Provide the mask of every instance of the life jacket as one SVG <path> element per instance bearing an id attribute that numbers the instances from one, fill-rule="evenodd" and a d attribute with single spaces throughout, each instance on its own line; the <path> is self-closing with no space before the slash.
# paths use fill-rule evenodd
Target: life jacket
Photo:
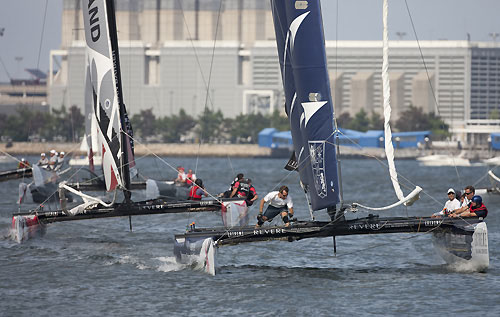
<path id="1" fill-rule="evenodd" d="M 234 188 L 235 184 L 239 182 L 240 181 L 236 178 L 235 178 L 230 185 L 229 190 L 230 191 L 232 191 Z"/>
<path id="2" fill-rule="evenodd" d="M 30 166 L 29 162 L 28 161 L 22 162 L 22 161 L 18 163 L 18 169 L 20 169 L 29 168 Z"/>
<path id="3" fill-rule="evenodd" d="M 242 180 L 236 183 L 235 186 L 238 185 L 237 193 L 238 197 L 243 198 L 245 198 L 249 196 L 250 190 L 250 185 Z"/>
<path id="4" fill-rule="evenodd" d="M 475 213 L 477 216 L 485 218 L 487 216 L 488 212 L 488 211 L 484 204 L 481 204 L 481 206 L 470 206 L 469 209 L 471 213 Z"/>
<path id="5" fill-rule="evenodd" d="M 255 197 L 256 193 L 256 191 L 254 187 L 251 185 L 250 185 L 248 197 L 247 195 L 246 200 L 247 206 L 252 206 L 254 202 L 254 201 L 251 200 Z"/>
<path id="6" fill-rule="evenodd" d="M 201 200 L 202 196 L 196 193 L 199 186 L 195 185 L 193 186 L 192 186 L 189 192 L 189 196 L 188 199 L 191 200 Z"/>
<path id="7" fill-rule="evenodd" d="M 192 185 L 194 182 L 193 183 L 192 178 L 193 174 L 186 174 L 186 182 L 188 185 Z"/>

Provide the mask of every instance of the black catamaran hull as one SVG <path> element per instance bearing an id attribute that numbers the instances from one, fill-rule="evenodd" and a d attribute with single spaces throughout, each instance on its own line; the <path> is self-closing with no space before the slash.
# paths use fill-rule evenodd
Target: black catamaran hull
<path id="1" fill-rule="evenodd" d="M 33 173 L 31 168 L 24 168 L 22 169 L 16 169 L 16 170 L 0 172 L 0 182 L 7 181 L 9 180 L 23 178 L 32 177 Z"/>
<path id="2" fill-rule="evenodd" d="M 222 200 L 181 201 L 171 202 L 166 202 L 162 200 L 155 200 L 126 204 L 128 203 L 117 204 L 112 207 L 97 206 L 94 208 L 84 210 L 79 213 L 72 215 L 63 210 L 49 211 L 38 211 L 30 213 L 17 213 L 13 214 L 12 225 L 12 238 L 19 243 L 28 239 L 44 234 L 46 230 L 46 225 L 51 223 L 102 218 L 164 214 L 190 212 L 211 212 L 229 208 L 234 204 L 238 206 L 245 202 L 237 199 L 226 199 Z"/>
<path id="3" fill-rule="evenodd" d="M 190 256 L 199 253 L 203 260 L 207 260 L 203 255 L 208 249 L 196 249 L 201 245 L 200 241 L 211 240 L 213 247 L 253 242 L 274 240 L 289 241 L 295 241 L 307 238 L 315 238 L 367 234 L 400 233 L 431 233 L 435 236 L 434 240 L 439 241 L 439 250 L 454 256 L 442 257 L 450 263 L 454 257 L 472 264 L 470 269 L 479 270 L 485 270 L 489 264 L 486 224 L 477 218 L 471 218 L 466 220 L 446 218 L 442 219 L 430 218 L 380 218 L 376 216 L 339 222 L 298 222 L 289 227 L 279 226 L 256 228 L 251 226 L 232 228 L 195 229 L 183 234 L 175 236 L 174 252 L 178 260 L 182 261 L 184 255 Z M 458 241 L 462 241 L 461 249 L 457 249 Z M 209 267 L 213 267 L 216 263 L 206 263 Z"/>

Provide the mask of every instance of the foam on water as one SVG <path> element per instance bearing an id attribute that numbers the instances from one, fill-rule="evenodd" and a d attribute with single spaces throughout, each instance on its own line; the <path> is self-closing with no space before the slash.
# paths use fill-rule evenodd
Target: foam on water
<path id="1" fill-rule="evenodd" d="M 177 263 L 176 258 L 172 256 L 166 256 L 162 257 L 154 258 L 159 261 L 160 261 L 160 265 L 158 266 L 157 271 L 164 272 L 180 271 L 188 268 L 192 268 L 190 264 L 187 264 Z"/>

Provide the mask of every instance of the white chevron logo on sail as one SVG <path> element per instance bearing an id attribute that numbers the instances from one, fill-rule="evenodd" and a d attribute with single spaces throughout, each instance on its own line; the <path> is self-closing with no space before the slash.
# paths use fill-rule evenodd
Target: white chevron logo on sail
<path id="1" fill-rule="evenodd" d="M 305 120 L 305 126 L 307 126 L 308 122 L 312 116 L 328 102 L 329 101 L 316 101 L 314 102 L 304 102 L 303 101 L 302 106 L 304 110 Z"/>
<path id="2" fill-rule="evenodd" d="M 307 12 L 302 14 L 296 18 L 294 20 L 290 25 L 289 30 L 291 34 L 291 41 L 290 45 L 291 47 L 291 51 L 293 51 L 294 47 L 295 38 L 298 30 L 301 24 L 306 17 L 310 12 L 310 11 Z M 287 40 L 286 42 L 288 42 L 288 34 L 287 36 Z M 286 45 L 288 43 L 284 44 Z"/>

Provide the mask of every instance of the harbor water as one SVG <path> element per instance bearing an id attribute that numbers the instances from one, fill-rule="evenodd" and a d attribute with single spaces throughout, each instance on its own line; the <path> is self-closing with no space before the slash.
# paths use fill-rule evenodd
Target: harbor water
<path id="1" fill-rule="evenodd" d="M 19 179 L 0 184 L 0 316 L 302 316 L 356 316 L 373 315 L 396 316 L 438 316 L 447 315 L 470 316 L 499 316 L 500 305 L 500 195 L 483 195 L 483 201 L 490 211 L 486 221 L 489 233 L 490 267 L 486 273 L 471 272 L 459 267 L 450 267 L 439 257 L 433 247 L 430 234 L 414 233 L 337 237 L 337 255 L 334 255 L 332 238 L 310 239 L 291 243 L 278 241 L 223 247 L 217 250 L 217 276 L 211 276 L 197 269 L 196 265 L 177 264 L 173 252 L 174 234 L 182 233 L 193 220 L 197 227 L 221 226 L 221 213 L 178 214 L 132 217 L 133 231 L 129 232 L 129 219 L 122 218 L 78 221 L 48 225 L 46 236 L 19 244 L 9 239 L 12 212 L 34 208 L 33 204 L 17 205 Z M 206 189 L 213 194 L 225 191 L 236 174 L 241 172 L 251 179 L 260 197 L 282 185 L 289 185 L 296 216 L 302 221 L 310 218 L 308 207 L 299 185 L 297 173 L 284 170 L 285 159 L 165 157 L 138 157 L 137 162 L 141 175 L 155 179 L 171 179 L 176 176 L 174 168 L 179 165 L 196 170 L 197 176 L 203 179 Z M 427 216 L 441 209 L 446 201 L 448 188 L 462 189 L 467 185 L 483 188 L 492 186 L 487 176 L 488 166 L 456 167 L 421 167 L 416 160 L 402 160 L 395 163 L 406 195 L 418 185 L 424 189 L 420 199 L 413 206 L 378 212 L 382 216 Z M 376 160 L 345 159 L 341 161 L 344 201 L 379 207 L 391 204 L 397 200 L 384 163 Z M 0 171 L 15 168 L 15 163 L 0 163 Z M 348 218 L 365 217 L 369 212 L 347 213 Z M 328 220 L 325 212 L 319 211 L 314 213 L 318 220 Z M 250 208 L 252 224 L 258 211 L 258 205 Z M 31 163 L 38 159 L 34 156 L 28 158 Z M 46 210 L 56 206 L 46 205 Z"/>

